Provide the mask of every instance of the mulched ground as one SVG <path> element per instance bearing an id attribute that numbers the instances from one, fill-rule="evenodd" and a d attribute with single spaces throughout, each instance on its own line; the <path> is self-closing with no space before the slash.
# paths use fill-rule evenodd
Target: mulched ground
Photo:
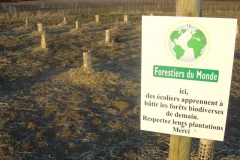
<path id="1" fill-rule="evenodd" d="M 37 31 L 36 23 L 39 18 L 30 17 L 28 29 L 24 27 L 24 19 L 17 24 L 13 22 L 11 27 L 4 27 L 0 34 L 0 144 L 0 159 L 65 159 L 143 159 L 164 159 L 168 156 L 169 140 L 169 135 L 144 131 L 140 131 L 139 119 L 140 115 L 141 59 L 141 15 L 130 15 L 128 24 L 122 22 L 123 15 L 103 15 L 99 25 L 94 22 L 94 15 L 79 20 L 79 31 L 75 30 L 75 19 L 69 15 L 67 19 L 67 25 L 61 24 L 62 19 L 58 17 L 42 19 L 45 23 L 47 49 L 40 49 L 40 35 Z M 240 41 L 239 36 L 236 41 L 236 47 L 231 88 L 228 117 L 224 142 L 216 142 L 215 155 L 215 160 L 240 159 L 240 128 L 239 123 L 240 111 L 239 107 L 240 101 Z M 83 71 L 82 53 L 91 50 L 93 63 L 93 71 Z M 196 158 L 199 139 L 193 139 L 192 148 L 192 159 Z M 105 29 L 111 29 L 113 42 L 105 43 Z M 172 12 L 166 15 L 173 15 Z"/>

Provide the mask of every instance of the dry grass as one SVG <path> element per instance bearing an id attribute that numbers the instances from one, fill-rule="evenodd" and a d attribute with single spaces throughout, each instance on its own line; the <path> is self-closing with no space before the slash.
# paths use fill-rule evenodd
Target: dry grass
<path id="1" fill-rule="evenodd" d="M 59 26 L 60 19 L 45 25 L 47 46 L 48 50 L 39 49 L 40 41 L 40 35 L 37 31 L 36 25 L 31 25 L 27 28 L 21 27 L 14 27 L 4 28 L 4 32 L 0 32 L 1 39 L 0 54 L 0 146 L 0 158 L 5 159 L 132 159 L 144 160 L 149 159 L 167 159 L 169 144 L 169 135 L 164 134 L 141 131 L 139 122 L 140 110 L 141 38 L 141 15 L 131 15 L 127 24 L 122 22 L 116 23 L 116 19 L 119 19 L 119 15 L 110 15 L 109 22 L 106 15 L 101 19 L 101 23 L 95 24 L 93 15 L 88 20 L 79 22 L 80 33 L 75 30 L 75 20 L 68 15 L 68 24 Z M 236 48 L 230 98 L 229 110 L 225 141 L 216 143 L 215 160 L 240 159 L 240 130 L 239 123 L 240 111 L 239 107 L 240 91 L 239 85 L 240 75 L 240 38 L 236 42 Z M 82 53 L 91 49 L 93 57 L 93 71 L 87 72 L 83 70 Z M 192 148 L 192 160 L 196 157 L 198 145 L 198 139 L 193 139 Z M 111 29 L 112 40 L 109 44 L 105 42 L 105 29 Z M 208 13 L 204 16 L 215 17 L 216 13 Z M 217 13 L 218 17 L 226 17 L 226 13 Z M 116 37 L 121 38 L 121 42 L 116 42 Z M 227 16 L 238 16 L 234 12 Z M 171 12 L 165 15 L 173 15 Z M 36 24 L 33 18 L 32 23 Z"/>

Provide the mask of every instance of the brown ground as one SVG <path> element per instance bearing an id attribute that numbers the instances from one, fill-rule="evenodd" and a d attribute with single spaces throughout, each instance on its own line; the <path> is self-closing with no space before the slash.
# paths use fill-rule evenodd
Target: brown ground
<path id="1" fill-rule="evenodd" d="M 94 22 L 94 15 L 79 18 L 80 28 L 78 32 L 74 30 L 76 17 L 67 15 L 67 25 L 59 25 L 62 21 L 62 17 L 30 17 L 28 29 L 24 27 L 24 18 L 17 22 L 15 18 L 8 21 L 10 27 L 6 28 L 6 24 L 0 31 L 0 129 L 0 159 L 58 159 L 88 159 L 164 159 L 168 156 L 169 140 L 169 135 L 144 131 L 140 131 L 139 124 L 140 111 L 141 37 L 141 15 L 129 15 L 129 22 L 126 24 L 122 22 L 123 16 L 115 14 L 100 16 L 100 25 Z M 215 160 L 240 159 L 240 128 L 239 123 L 240 111 L 239 107 L 240 101 L 240 41 L 239 36 L 236 41 L 236 51 L 235 56 L 226 133 L 224 142 L 216 142 Z M 87 72 L 83 70 L 82 53 L 88 51 L 92 51 L 94 72 Z M 38 20 L 45 23 L 47 50 L 40 49 L 40 36 L 35 25 Z M 210 17 L 233 17 L 238 18 L 239 13 L 227 13 L 217 12 L 204 15 Z M 112 29 L 113 43 L 105 43 L 105 29 Z M 192 148 L 192 160 L 196 155 L 198 144 L 198 139 L 193 139 Z M 120 37 L 120 44 L 114 41 L 115 37 Z M 169 16 L 175 13 L 168 13 Z M 116 22 L 118 18 L 118 26 Z"/>

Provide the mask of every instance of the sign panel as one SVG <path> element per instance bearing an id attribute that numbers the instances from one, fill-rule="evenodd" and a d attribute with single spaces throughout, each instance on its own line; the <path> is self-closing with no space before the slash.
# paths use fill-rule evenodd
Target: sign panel
<path id="1" fill-rule="evenodd" d="M 228 107 L 234 53 L 237 19 L 190 17 L 149 16 L 148 16 L 142 16 L 142 63 L 141 86 L 141 109 L 140 126 L 142 130 L 192 137 L 223 141 Z"/>

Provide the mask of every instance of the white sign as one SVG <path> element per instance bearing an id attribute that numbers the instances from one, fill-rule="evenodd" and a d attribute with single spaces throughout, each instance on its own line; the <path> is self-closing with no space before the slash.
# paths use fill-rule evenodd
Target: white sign
<path id="1" fill-rule="evenodd" d="M 228 107 L 234 53 L 237 19 L 190 17 L 178 17 L 156 16 L 142 16 L 142 67 L 141 84 L 141 114 L 140 121 L 142 130 L 164 133 L 177 135 L 223 141 Z"/>

